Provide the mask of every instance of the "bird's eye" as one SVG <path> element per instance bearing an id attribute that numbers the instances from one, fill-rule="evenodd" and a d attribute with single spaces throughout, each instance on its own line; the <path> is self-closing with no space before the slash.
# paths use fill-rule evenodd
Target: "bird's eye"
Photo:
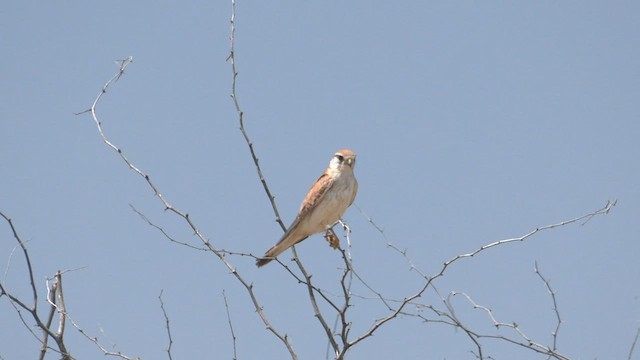
<path id="1" fill-rule="evenodd" d="M 335 157 L 337 159 L 341 162 L 343 162 L 344 158 L 342 155 L 336 154 Z"/>

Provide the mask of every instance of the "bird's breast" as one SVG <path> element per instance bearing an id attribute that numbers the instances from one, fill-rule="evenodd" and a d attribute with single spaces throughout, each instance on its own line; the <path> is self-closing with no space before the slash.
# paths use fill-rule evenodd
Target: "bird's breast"
<path id="1" fill-rule="evenodd" d="M 309 233 L 315 233 L 324 231 L 337 222 L 348 208 L 353 198 L 356 187 L 355 179 L 352 174 L 344 175 L 335 178 L 331 187 L 315 207 L 308 215 L 304 225 Z"/>

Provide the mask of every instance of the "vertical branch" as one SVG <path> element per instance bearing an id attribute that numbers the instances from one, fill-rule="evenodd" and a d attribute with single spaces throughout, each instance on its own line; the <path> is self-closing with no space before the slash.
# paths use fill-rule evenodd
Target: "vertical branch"
<path id="1" fill-rule="evenodd" d="M 2 216 L 8 223 L 10 227 L 14 237 L 22 250 L 27 266 L 29 278 L 33 300 L 33 312 L 37 311 L 38 296 L 34 279 L 33 269 L 28 251 L 24 243 L 19 236 L 11 218 L 7 217 L 4 213 L 0 212 L 0 216 Z M 5 293 L 4 289 L 2 289 L 2 293 Z"/>
<path id="2" fill-rule="evenodd" d="M 224 289 L 222 293 L 225 305 L 230 332 L 232 337 L 233 347 L 233 360 L 237 360 L 237 359 L 236 336 L 233 327 L 231 319 L 230 314 L 229 308 L 225 291 L 224 292 Z"/>
<path id="3" fill-rule="evenodd" d="M 352 324 L 347 319 L 347 312 L 350 307 L 351 295 L 351 287 L 353 275 L 353 271 L 348 250 L 344 250 L 340 249 L 345 266 L 340 283 L 344 298 L 344 303 L 338 314 L 341 326 L 340 337 L 342 344 L 342 350 L 338 353 L 337 360 L 343 360 L 350 347 L 348 339 L 349 332 Z M 347 278 L 349 278 L 348 285 L 347 282 Z"/>
<path id="4" fill-rule="evenodd" d="M 293 360 L 298 360 L 297 355 L 288 339 L 287 335 L 282 335 L 273 327 L 263 311 L 253 290 L 253 284 L 246 281 L 226 257 L 226 253 L 213 245 L 203 234 L 192 220 L 188 213 L 182 211 L 171 205 L 152 180 L 150 176 L 134 165 L 125 155 L 122 149 L 113 144 L 107 137 L 97 116 L 96 108 L 100 100 L 111 83 L 119 79 L 123 75 L 126 68 L 132 61 L 132 57 L 128 57 L 127 59 L 120 61 L 120 67 L 118 72 L 103 86 L 101 91 L 89 109 L 79 113 L 77 115 L 90 112 L 96 125 L 97 129 L 103 140 L 108 146 L 118 154 L 128 167 L 144 179 L 148 185 L 159 199 L 167 210 L 175 214 L 184 220 L 188 226 L 201 241 L 208 250 L 215 254 L 229 271 L 242 285 L 247 290 L 256 311 L 267 328 L 270 331 L 279 339 L 283 342 L 290 354 Z M 232 28 L 235 32 L 235 2 L 232 2 Z M 97 339 L 84 335 L 99 346 L 107 355 L 107 351 L 97 343 Z M 77 329 L 82 332 L 76 324 L 72 322 Z M 234 64 L 234 74 L 237 74 Z M 257 163 L 255 156 L 253 160 Z"/>
<path id="5" fill-rule="evenodd" d="M 55 276 L 56 282 L 56 289 L 54 292 L 58 307 L 59 315 L 59 321 L 57 333 L 58 337 L 62 339 L 64 334 L 66 321 L 66 311 L 63 293 L 62 281 L 61 277 L 61 273 L 62 272 L 58 271 Z"/>
<path id="6" fill-rule="evenodd" d="M 311 275 L 309 275 L 299 259 L 296 254 L 295 259 L 298 266 L 302 272 L 305 279 L 305 283 L 307 287 L 309 298 L 316 318 L 317 318 L 325 332 L 330 343 L 333 348 L 336 355 L 339 354 L 339 347 L 333 336 L 331 328 L 327 323 L 321 313 L 315 297 L 314 292 L 316 289 L 311 282 Z M 336 306 L 329 301 L 328 301 L 331 305 Z M 318 292 L 322 295 L 322 292 Z"/>
<path id="7" fill-rule="evenodd" d="M 230 53 L 227 59 L 231 63 L 232 77 L 232 90 L 231 95 L 238 117 L 241 132 L 248 146 L 260 180 L 272 206 L 277 221 L 283 231 L 286 231 L 286 227 L 282 221 L 275 203 L 275 198 L 272 194 L 263 175 L 259 162 L 255 152 L 253 144 L 246 131 L 244 125 L 244 114 L 240 106 L 237 96 L 236 87 L 238 72 L 236 67 L 235 54 L 235 33 L 236 5 L 235 0 L 231 0 L 232 10 L 230 21 Z M 296 360 L 297 356 L 287 338 L 289 337 L 280 335 L 271 325 L 263 314 L 262 309 L 258 304 L 252 290 L 253 285 L 245 285 L 250 292 L 251 297 L 258 312 L 269 330 L 275 334 L 286 346 L 294 360 Z"/>
<path id="8" fill-rule="evenodd" d="M 91 112 L 98 131 L 106 144 L 117 153 L 129 168 L 142 177 L 167 210 L 175 214 L 184 220 L 189 227 L 208 250 L 215 254 L 229 271 L 242 285 L 247 290 L 256 311 L 267 328 L 284 343 L 291 355 L 292 359 L 297 360 L 297 356 L 286 335 L 280 334 L 270 323 L 257 299 L 253 290 L 253 285 L 246 281 L 226 257 L 226 253 L 215 247 L 203 234 L 192 220 L 189 214 L 171 205 L 152 180 L 150 176 L 134 165 L 125 155 L 122 149 L 113 144 L 107 137 L 96 115 L 96 108 L 99 100 L 106 91 L 108 85 L 122 76 L 124 69 L 130 62 L 125 61 L 120 67 L 118 73 L 107 82 L 90 109 L 79 113 Z M 89 339 L 98 345 L 105 354 L 115 354 L 108 351 L 97 342 L 97 339 L 84 335 Z M 80 328 L 74 324 L 77 329 L 82 332 Z M 116 356 L 123 356 L 119 352 Z"/>
<path id="9" fill-rule="evenodd" d="M 235 0 L 232 0 L 232 11 L 230 23 L 230 56 L 226 59 L 230 62 L 232 71 L 232 88 L 231 95 L 238 117 L 241 132 L 247 144 L 254 163 L 260 180 L 271 204 L 276 220 L 281 227 L 283 231 L 286 231 L 286 227 L 282 221 L 275 202 L 275 196 L 273 196 L 264 177 L 256 154 L 254 148 L 253 143 L 250 139 L 244 125 L 244 114 L 241 108 L 237 97 L 236 88 L 236 82 L 238 74 L 235 58 L 235 22 L 236 14 L 235 5 Z"/>
<path id="10" fill-rule="evenodd" d="M 53 338 L 58 346 L 59 352 L 63 360 L 73 359 L 66 348 L 61 335 L 52 332 L 49 327 L 52 321 L 44 323 L 40 317 L 37 310 L 37 303 L 38 295 L 34 279 L 32 263 L 26 246 L 18 234 L 11 218 L 0 212 L 0 216 L 4 218 L 11 228 L 13 235 L 22 250 L 27 267 L 33 300 L 33 305 L 29 306 L 24 302 L 10 293 L 2 283 L 0 283 L 0 295 L 6 295 L 15 307 L 24 325 L 35 335 L 28 325 L 18 309 L 21 308 L 27 311 L 40 329 L 46 334 L 43 339 L 37 338 L 43 344 L 40 353 L 40 357 L 43 357 L 49 347 L 46 344 L 48 337 Z M 60 291 L 58 284 L 57 290 Z M 64 331 L 64 326 L 61 330 Z"/>
<path id="11" fill-rule="evenodd" d="M 51 306 L 51 311 L 55 310 L 58 314 L 58 328 L 55 333 L 50 332 L 50 328 L 52 317 L 50 313 L 46 330 L 56 342 L 57 345 L 64 360 L 73 359 L 67 350 L 63 340 L 65 328 L 67 314 L 64 303 L 64 298 L 62 290 L 61 276 L 61 272 L 57 271 L 53 279 L 54 283 L 49 287 L 48 281 L 52 279 L 47 279 L 47 301 Z"/>
<path id="12" fill-rule="evenodd" d="M 275 198 L 271 192 L 264 177 L 252 142 L 244 126 L 244 114 L 240 106 L 236 92 L 236 88 L 238 73 L 235 58 L 235 20 L 236 16 L 235 5 L 235 0 L 231 0 L 232 4 L 232 12 L 230 24 L 230 54 L 227 60 L 231 62 L 232 78 L 232 91 L 231 95 L 238 117 L 241 132 L 248 147 L 261 183 L 262 183 L 265 192 L 268 197 L 277 221 L 283 231 L 287 230 L 281 218 L 275 202 Z M 294 260 L 304 276 L 308 291 L 310 301 L 316 317 L 325 331 L 330 342 L 336 354 L 339 354 L 339 348 L 333 337 L 331 329 L 320 312 L 314 293 L 314 288 L 311 282 L 311 277 L 306 270 L 299 259 L 294 245 L 292 251 L 294 256 Z"/>
<path id="13" fill-rule="evenodd" d="M 546 288 L 552 299 L 554 312 L 557 320 L 555 329 L 552 333 L 553 343 L 551 350 L 555 352 L 557 349 L 557 339 L 559 330 L 562 322 L 558 308 L 557 300 L 556 297 L 556 293 L 552 289 L 548 280 L 540 273 L 538 265 L 536 260 L 534 267 L 534 271 L 543 282 Z"/>
<path id="14" fill-rule="evenodd" d="M 232 91 L 231 95 L 238 117 L 241 132 L 249 149 L 252 158 L 256 168 L 257 173 L 270 202 L 277 221 L 283 231 L 287 230 L 281 218 L 275 202 L 275 198 L 271 192 L 264 177 L 252 142 L 244 126 L 244 115 L 239 103 L 236 91 L 236 87 L 238 72 L 236 67 L 235 54 L 235 20 L 236 16 L 235 5 L 235 0 L 232 0 L 232 13 L 230 23 L 230 54 L 227 60 L 231 62 L 232 76 Z M 311 303 L 316 317 L 320 322 L 337 354 L 338 352 L 338 346 L 332 336 L 331 329 L 321 314 L 314 295 L 314 289 L 311 283 L 311 277 L 306 271 L 299 259 L 294 245 L 292 249 L 296 263 L 302 272 L 305 278 Z"/>
<path id="15" fill-rule="evenodd" d="M 167 332 L 169 344 L 166 350 L 169 360 L 172 360 L 172 355 L 171 350 L 173 342 L 170 327 L 170 321 L 168 317 L 167 313 L 165 309 L 164 304 L 162 297 L 163 293 L 162 289 L 158 297 L 160 303 L 161 309 L 163 313 L 165 321 L 165 325 Z"/>
<path id="16" fill-rule="evenodd" d="M 55 296 L 57 289 L 58 284 L 57 282 L 52 285 L 51 289 L 47 288 L 48 292 L 47 297 L 47 301 L 50 305 L 50 308 L 46 323 L 46 328 L 48 329 L 50 328 L 57 308 L 53 305 L 56 300 Z M 47 331 L 43 331 L 43 339 L 41 347 L 40 355 L 39 360 L 43 360 L 46 354 L 48 346 L 49 333 Z"/>

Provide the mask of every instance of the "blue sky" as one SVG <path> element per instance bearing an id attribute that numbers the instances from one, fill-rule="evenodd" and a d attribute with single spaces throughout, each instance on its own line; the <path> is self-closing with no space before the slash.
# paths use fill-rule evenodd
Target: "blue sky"
<path id="1" fill-rule="evenodd" d="M 562 323 L 558 337 L 558 351 L 574 359 L 626 358 L 640 323 L 640 242 L 640 172 L 637 162 L 640 133 L 640 5 L 630 1 L 451 2 L 315 1 L 237 1 L 236 28 L 237 94 L 261 165 L 285 223 L 291 223 L 302 198 L 338 148 L 348 147 L 359 153 L 355 172 L 361 187 L 355 205 L 344 216 L 351 228 L 353 265 L 372 287 L 390 298 L 401 299 L 415 293 L 423 281 L 386 242 L 404 250 L 424 273 L 435 275 L 446 260 L 492 242 L 595 211 L 614 198 L 619 202 L 609 215 L 540 233 L 526 241 L 501 246 L 454 264 L 436 284 L 441 294 L 464 292 L 491 309 L 500 321 L 518 323 L 531 338 L 550 346 L 556 322 L 551 298 L 533 270 L 535 261 L 556 292 Z M 240 132 L 230 93 L 229 32 L 231 2 L 22 2 L 4 3 L 0 24 L 0 70 L 0 211 L 11 217 L 30 251 L 39 290 L 44 291 L 45 278 L 60 270 L 83 268 L 65 274 L 64 292 L 72 318 L 111 349 L 147 359 L 163 358 L 167 340 L 158 298 L 161 289 L 171 323 L 175 358 L 232 358 L 233 350 L 222 294 L 225 290 L 236 335 L 239 359 L 283 359 L 289 354 L 260 321 L 243 288 L 215 256 L 171 243 L 130 209 L 130 204 L 181 241 L 199 243 L 185 223 L 162 207 L 142 178 L 133 173 L 102 141 L 90 116 L 73 114 L 88 108 L 118 66 L 113 61 L 131 56 L 135 60 L 99 103 L 98 113 L 108 137 L 154 181 L 171 204 L 186 212 L 216 247 L 259 255 L 282 235 Z M 274 327 L 287 334 L 301 359 L 325 358 L 326 340 L 308 301 L 307 290 L 275 263 L 257 270 L 248 256 L 229 258 L 252 284 Z M 351 350 L 349 358 L 472 359 L 473 343 L 459 330 L 403 316 Z M 338 294 L 341 259 L 318 235 L 298 245 L 298 252 L 319 288 Z M 39 347 L 4 297 L 0 301 L 0 354 L 3 359 L 35 358 Z M 0 225 L 0 251 L 4 283 L 20 297 L 30 295 L 24 265 L 7 224 Z M 362 285 L 356 283 L 352 317 L 354 337 L 388 312 Z M 457 296 L 453 303 L 459 316 L 480 333 L 514 336 L 508 329 L 495 330 L 485 315 Z M 500 341 L 484 339 L 483 351 L 496 359 L 536 359 L 544 357 Z M 69 328 L 65 337 L 73 356 L 80 359 L 102 356 L 94 345 Z M 442 301 L 429 290 L 420 301 L 442 309 Z M 385 239 L 369 222 L 363 211 L 384 229 Z M 334 316 L 326 305 L 321 306 L 329 320 Z"/>

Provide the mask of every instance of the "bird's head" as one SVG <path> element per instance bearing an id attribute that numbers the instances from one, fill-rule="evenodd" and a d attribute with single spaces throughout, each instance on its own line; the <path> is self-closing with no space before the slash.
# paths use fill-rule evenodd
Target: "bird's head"
<path id="1" fill-rule="evenodd" d="M 341 149 L 335 153 L 333 157 L 330 162 L 329 168 L 335 170 L 342 170 L 346 167 L 352 169 L 355 167 L 356 155 L 354 152 L 348 149 Z"/>

